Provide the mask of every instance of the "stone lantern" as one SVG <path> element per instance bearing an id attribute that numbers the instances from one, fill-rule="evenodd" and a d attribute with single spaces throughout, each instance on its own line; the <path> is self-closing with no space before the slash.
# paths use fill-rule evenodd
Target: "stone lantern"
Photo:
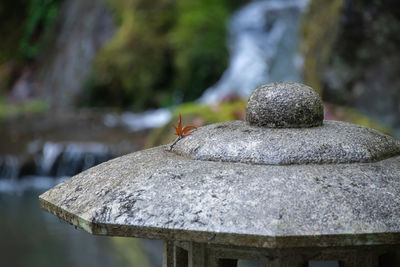
<path id="1" fill-rule="evenodd" d="M 323 105 L 317 93 L 310 87 L 295 83 L 272 83 L 257 88 L 248 101 L 246 121 L 231 121 L 204 126 L 175 143 L 137 152 L 108 161 L 73 177 L 41 195 L 40 200 L 42 208 L 64 220 L 93 234 L 114 236 L 135 237 L 164 240 L 163 266 L 168 267 L 221 267 L 236 266 L 239 259 L 257 260 L 262 266 L 304 267 L 315 261 L 336 261 L 338 266 L 367 267 L 387 267 L 400 266 L 400 142 L 375 130 L 344 122 L 323 120 Z"/>

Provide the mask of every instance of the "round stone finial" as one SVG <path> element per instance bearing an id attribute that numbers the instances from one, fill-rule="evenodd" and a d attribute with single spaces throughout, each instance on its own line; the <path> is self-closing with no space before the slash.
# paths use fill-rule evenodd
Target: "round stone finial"
<path id="1" fill-rule="evenodd" d="M 246 111 L 246 120 L 252 125 L 261 126 L 271 128 L 304 128 L 308 127 L 321 126 L 323 122 L 323 104 L 318 94 L 310 87 L 299 83 L 289 82 L 275 82 L 258 87 L 249 98 Z"/>

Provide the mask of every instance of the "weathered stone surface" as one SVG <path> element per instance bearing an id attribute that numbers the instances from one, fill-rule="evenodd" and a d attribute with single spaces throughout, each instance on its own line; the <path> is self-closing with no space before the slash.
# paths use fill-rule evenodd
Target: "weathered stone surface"
<path id="1" fill-rule="evenodd" d="M 252 125 L 275 128 L 295 128 L 319 126 L 323 123 L 323 105 L 319 96 L 312 88 L 302 84 L 290 82 L 276 82 L 260 86 L 254 91 L 250 97 L 248 102 L 246 114 L 246 120 Z"/>
<path id="2" fill-rule="evenodd" d="M 202 254 L 204 243 L 220 245 L 231 245 L 255 248 L 290 248 L 311 247 L 359 246 L 400 244 L 400 141 L 370 129 L 347 123 L 322 120 L 318 96 L 308 87 L 292 83 L 279 83 L 261 88 L 262 94 L 251 97 L 247 115 L 250 122 L 234 121 L 201 127 L 192 134 L 169 145 L 130 154 L 101 164 L 70 179 L 41 195 L 40 200 L 43 208 L 63 219 L 94 234 L 140 237 L 195 242 Z M 273 114 L 268 114 L 269 100 L 273 104 Z M 189 252 L 189 261 L 194 258 L 193 247 Z M 171 259 L 171 249 L 165 251 Z M 261 102 L 266 93 L 268 101 Z M 264 91 L 269 86 L 275 87 L 270 90 Z M 283 126 L 291 129 L 276 129 Z M 277 120 L 271 121 L 276 114 Z"/>
<path id="3" fill-rule="evenodd" d="M 400 154 L 400 142 L 394 138 L 361 126 L 343 122 L 333 121 L 325 121 L 321 127 L 280 129 L 252 126 L 243 121 L 232 121 L 205 126 L 200 128 L 191 135 L 177 142 L 172 149 L 175 153 L 199 160 L 238 162 L 258 164 L 285 165 L 291 164 L 330 163 L 373 162 Z"/>
<path id="4" fill-rule="evenodd" d="M 170 240 L 182 240 L 254 247 L 285 247 L 396 244 L 400 243 L 400 156 L 372 163 L 297 165 L 280 166 L 194 160 L 167 151 L 168 145 L 130 154 L 101 164 L 70 179 L 41 195 L 40 200 L 43 208 L 65 220 L 94 234 L 143 237 Z"/>

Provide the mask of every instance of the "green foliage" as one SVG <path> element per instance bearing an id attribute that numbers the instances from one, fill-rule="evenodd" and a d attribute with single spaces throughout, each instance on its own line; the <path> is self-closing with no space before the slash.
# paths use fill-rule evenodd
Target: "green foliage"
<path id="1" fill-rule="evenodd" d="M 42 100 L 37 99 L 37 100 L 33 99 L 26 102 L 20 103 L 6 103 L 1 97 L 0 99 L 0 120 L 12 117 L 23 116 L 35 114 L 40 114 L 44 113 L 49 110 L 49 106 L 48 103 Z"/>
<path id="2" fill-rule="evenodd" d="M 184 101 L 188 101 L 193 100 L 200 96 L 203 91 L 217 81 L 227 65 L 228 56 L 228 52 L 226 48 L 226 22 L 229 14 L 229 10 L 224 2 L 219 0 L 188 1 L 181 0 L 177 2 L 177 19 L 175 24 L 170 33 L 170 40 L 175 56 L 174 60 L 175 74 L 174 84 L 175 90 L 178 94 L 182 94 Z"/>
<path id="3" fill-rule="evenodd" d="M 38 55 L 40 48 L 43 43 L 49 36 L 51 28 L 57 15 L 60 4 L 62 0 L 5 0 L 0 2 L 0 33 L 1 37 L 0 48 L 0 64 L 10 60 L 18 60 L 22 61 L 34 59 Z"/>
<path id="4" fill-rule="evenodd" d="M 87 85 L 87 98 L 92 106 L 130 106 L 135 109 L 142 109 L 148 106 L 156 106 L 163 102 L 163 91 L 170 86 L 169 81 L 169 73 L 170 65 L 168 44 L 166 39 L 165 30 L 171 22 L 171 4 L 167 1 L 127 0 L 116 0 L 111 2 L 119 26 L 113 38 L 99 53 L 95 59 L 92 76 Z"/>
<path id="5" fill-rule="evenodd" d="M 100 51 L 95 60 L 92 74 L 86 85 L 86 102 L 95 106 L 118 106 L 129 107 L 137 110 L 152 107 L 166 106 L 186 100 L 192 100 L 200 96 L 201 92 L 214 83 L 220 76 L 227 65 L 228 55 L 226 48 L 226 21 L 229 15 L 243 0 L 230 1 L 212 0 L 193 1 L 181 0 L 108 0 L 118 26 L 115 34 L 110 42 Z"/>
<path id="6" fill-rule="evenodd" d="M 15 58 L 19 55 L 18 44 L 22 37 L 24 29 L 24 19 L 27 15 L 26 4 L 26 0 L 2 0 L 0 3 L 0 65 L 7 61 L 11 59 Z"/>
<path id="7" fill-rule="evenodd" d="M 61 0 L 30 0 L 26 18 L 25 21 L 25 28 L 24 33 L 20 42 L 19 47 L 20 53 L 23 58 L 28 60 L 33 59 L 37 56 L 44 41 L 49 37 L 51 28 L 57 16 Z"/>
<path id="8" fill-rule="evenodd" d="M 51 29 L 56 17 L 60 4 L 62 0 L 5 0 L 0 2 L 0 95 L 6 95 L 12 85 L 20 75 L 25 66 L 35 60 L 38 55 L 43 44 L 50 36 Z"/>

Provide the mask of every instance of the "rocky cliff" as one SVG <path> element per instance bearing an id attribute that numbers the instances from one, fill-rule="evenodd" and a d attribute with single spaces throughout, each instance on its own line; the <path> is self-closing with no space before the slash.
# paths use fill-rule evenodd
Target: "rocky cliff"
<path id="1" fill-rule="evenodd" d="M 396 135 L 400 135 L 400 77 L 400 8 L 400 1 L 388 0 L 372 1 L 350 0 L 319 1 L 314 0 L 310 2 L 308 11 L 303 20 L 302 35 L 302 51 L 305 56 L 304 77 L 305 83 L 317 88 L 321 88 L 324 99 L 334 103 L 354 107 L 363 113 L 374 118 L 395 129 Z"/>

